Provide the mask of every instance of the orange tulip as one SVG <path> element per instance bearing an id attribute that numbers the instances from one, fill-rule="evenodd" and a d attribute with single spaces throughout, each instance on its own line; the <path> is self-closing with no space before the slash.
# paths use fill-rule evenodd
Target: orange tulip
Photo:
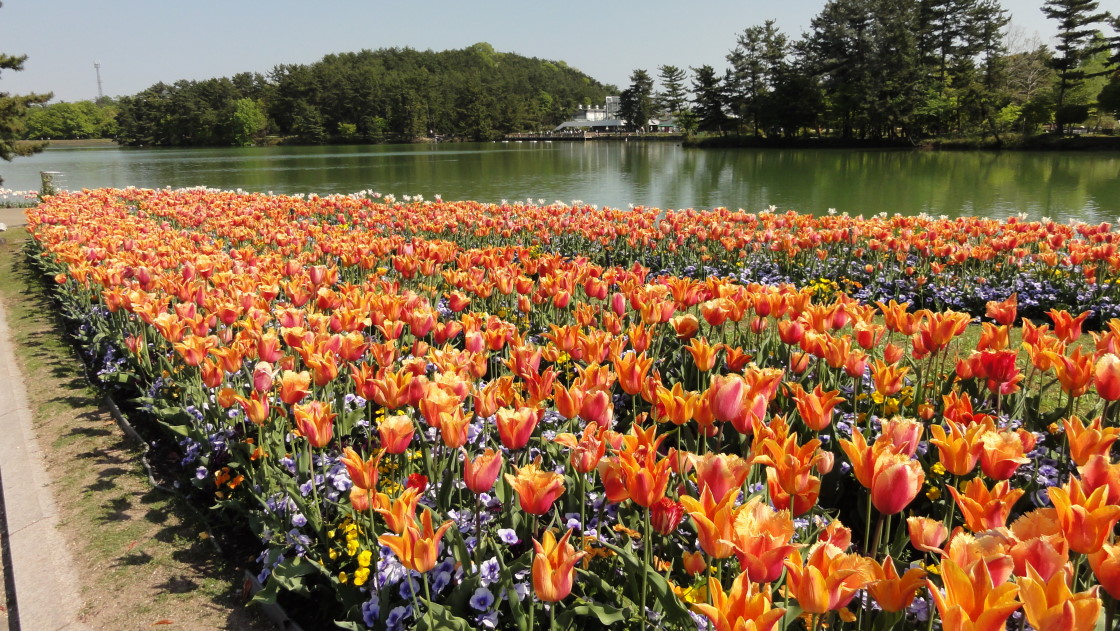
<path id="1" fill-rule="evenodd" d="M 507 449 L 514 450 L 521 449 L 527 445 L 544 412 L 542 408 L 526 407 L 520 407 L 515 410 L 503 407 L 498 409 L 496 423 L 501 442 Z"/>
<path id="2" fill-rule="evenodd" d="M 1082 325 L 1091 313 L 1090 311 L 1083 312 L 1074 318 L 1067 310 L 1061 310 L 1051 309 L 1048 313 L 1054 323 L 1054 333 L 1064 344 L 1070 344 L 1078 340 L 1082 334 Z"/>
<path id="3" fill-rule="evenodd" d="M 707 564 L 704 559 L 703 555 L 701 551 L 695 551 L 689 552 L 687 551 L 682 553 L 682 563 L 686 573 L 695 576 L 702 572 L 707 568 Z"/>
<path id="4" fill-rule="evenodd" d="M 293 414 L 296 425 L 301 435 L 305 437 L 313 447 L 325 447 L 331 440 L 333 433 L 333 422 L 336 416 L 331 410 L 331 405 L 317 401 L 311 401 L 310 403 L 293 405 Z"/>
<path id="5" fill-rule="evenodd" d="M 546 602 L 558 602 L 569 595 L 572 588 L 576 565 L 587 553 L 582 551 L 577 553 L 574 547 L 568 542 L 574 530 L 569 529 L 558 542 L 550 530 L 546 530 L 542 541 L 533 540 L 535 553 L 532 568 L 532 574 L 534 590 L 539 599 Z"/>
<path id="6" fill-rule="evenodd" d="M 915 348 L 919 345 L 930 353 L 935 353 L 947 347 L 954 337 L 961 335 L 966 329 L 971 317 L 965 313 L 951 311 L 933 312 L 923 311 L 925 317 L 914 336 Z"/>
<path id="7" fill-rule="evenodd" d="M 353 485 L 359 488 L 369 490 L 376 489 L 381 452 L 371 459 L 363 460 L 359 454 L 349 447 L 345 447 L 343 453 L 342 462 L 346 467 Z"/>
<path id="8" fill-rule="evenodd" d="M 941 616 L 943 628 L 947 631 L 965 631 L 978 630 L 993 631 L 1003 628 L 1006 620 L 1020 605 L 1015 599 L 1019 588 L 1013 583 L 994 583 L 985 563 L 977 563 L 967 572 L 950 559 L 944 559 L 941 564 L 941 572 L 945 588 L 944 595 L 932 581 L 926 580 Z"/>
<path id="9" fill-rule="evenodd" d="M 619 385 L 626 394 L 634 395 L 640 393 L 644 382 L 649 371 L 653 364 L 653 359 L 646 357 L 644 353 L 627 353 L 614 360 L 614 368 L 618 376 Z"/>
<path id="10" fill-rule="evenodd" d="M 310 373 L 306 371 L 298 373 L 288 370 L 284 370 L 281 376 L 281 382 L 280 397 L 283 402 L 290 405 L 294 405 L 310 394 L 309 390 L 311 379 Z"/>
<path id="11" fill-rule="evenodd" d="M 1028 567 L 1033 568 L 1043 580 L 1049 580 L 1055 573 L 1063 571 L 1068 560 L 1068 543 L 1064 540 L 1054 508 L 1045 508 L 1034 510 L 1016 519 L 1010 527 L 1014 542 L 1008 552 L 1012 557 L 1015 576 L 1026 576 Z"/>
<path id="12" fill-rule="evenodd" d="M 1009 325 L 1013 324 L 1017 316 L 1017 294 L 1012 292 L 1011 296 L 1002 302 L 990 301 L 986 303 L 986 315 L 994 320 L 1001 325 Z"/>
<path id="13" fill-rule="evenodd" d="M 980 477 L 967 481 L 963 494 L 950 485 L 949 490 L 960 509 L 968 529 L 974 532 L 979 532 L 1005 526 L 1008 517 L 1014 505 L 1026 491 L 1022 489 L 1011 489 L 1010 484 L 1007 480 L 998 482 L 989 490 Z"/>
<path id="14" fill-rule="evenodd" d="M 946 423 L 949 433 L 939 425 L 931 425 L 930 430 L 933 437 L 929 442 L 937 447 L 939 455 L 939 461 L 949 473 L 959 476 L 965 476 L 972 472 L 978 462 L 983 448 L 983 444 L 980 439 L 981 434 L 986 431 L 986 426 L 980 423 L 969 425 L 962 429 L 961 425 L 948 418 L 950 414 L 946 413 Z"/>
<path id="15" fill-rule="evenodd" d="M 922 516 L 912 516 L 907 518 L 907 523 L 911 544 L 915 549 L 940 555 L 942 545 L 948 537 L 948 529 L 942 521 Z"/>
<path id="16" fill-rule="evenodd" d="M 750 471 L 750 464 L 738 456 L 709 452 L 700 457 L 694 454 L 688 454 L 688 461 L 694 469 L 698 491 L 701 495 L 705 489 L 710 490 L 713 497 L 717 502 L 722 501 L 728 493 L 739 490 Z"/>
<path id="17" fill-rule="evenodd" d="M 718 355 L 719 345 L 712 347 L 705 338 L 701 337 L 699 338 L 693 338 L 685 348 L 693 357 L 694 363 L 699 371 L 704 372 L 710 371 L 715 366 Z"/>
<path id="18" fill-rule="evenodd" d="M 1094 369 L 1094 382 L 1098 395 L 1107 401 L 1115 401 L 1120 399 L 1120 356 L 1113 353 L 1103 353 L 1096 362 Z"/>
<path id="19" fill-rule="evenodd" d="M 554 393 L 553 400 L 558 413 L 566 419 L 572 419 L 577 417 L 583 404 L 584 392 L 580 387 L 574 385 L 570 388 L 566 388 L 558 382 L 553 385 Z"/>
<path id="20" fill-rule="evenodd" d="M 1009 479 L 1020 465 L 1030 462 L 1025 456 L 1023 442 L 1017 434 L 1007 431 L 995 431 L 989 430 L 980 435 L 980 441 L 982 448 L 980 456 L 981 467 L 985 475 L 995 480 L 1004 480 Z"/>
<path id="21" fill-rule="evenodd" d="M 872 560 L 853 554 L 846 554 L 830 543 L 818 542 L 811 547 L 803 563 L 800 551 L 794 551 L 785 564 L 788 571 L 787 580 L 790 595 L 794 597 L 803 611 L 814 614 L 820 614 L 839 609 L 846 606 L 859 590 L 867 586 L 874 578 Z"/>
<path id="22" fill-rule="evenodd" d="M 699 323 L 697 317 L 691 314 L 687 314 L 671 318 L 669 322 L 673 329 L 679 339 L 688 339 L 693 337 L 699 330 Z"/>
<path id="23" fill-rule="evenodd" d="M 636 454 L 629 451 L 621 451 L 618 457 L 625 481 L 629 498 L 639 505 L 648 508 L 664 496 L 669 481 L 670 461 L 667 457 L 656 460 L 656 453 L 642 452 Z"/>
<path id="24" fill-rule="evenodd" d="M 484 453 L 477 455 L 473 461 L 464 450 L 464 471 L 463 478 L 465 484 L 470 491 L 476 494 L 487 493 L 492 489 L 503 465 L 503 457 L 501 452 L 488 448 Z"/>
<path id="25" fill-rule="evenodd" d="M 1061 529 L 1072 551 L 1085 554 L 1095 553 L 1102 547 L 1120 516 L 1120 506 L 1107 504 L 1107 487 L 1098 488 L 1086 497 L 1080 480 L 1071 477 L 1065 486 L 1049 488 L 1049 497 L 1054 506 Z"/>
<path id="26" fill-rule="evenodd" d="M 791 543 L 794 533 L 794 526 L 788 511 L 776 511 L 761 501 L 760 496 L 756 496 L 735 511 L 732 545 L 740 564 L 741 570 L 753 581 L 759 583 L 767 583 L 775 581 L 780 577 L 784 569 L 784 560 L 798 546 Z"/>
<path id="27" fill-rule="evenodd" d="M 520 468 L 515 468 L 517 474 L 513 475 L 507 473 L 504 477 L 518 495 L 520 506 L 525 512 L 536 515 L 543 515 L 551 509 L 553 504 L 565 491 L 563 476 L 552 472 L 547 472 L 540 469 L 540 457 L 536 461 Z"/>
<path id="28" fill-rule="evenodd" d="M 915 419 L 895 416 L 882 425 L 882 433 L 877 442 L 888 442 L 892 451 L 910 456 L 914 456 L 920 443 L 924 427 L 922 423 Z"/>
<path id="29" fill-rule="evenodd" d="M 879 360 L 875 360 L 871 368 L 871 376 L 875 386 L 876 392 L 885 397 L 891 396 L 899 392 L 903 386 L 903 378 L 910 369 L 907 367 L 901 367 L 896 364 L 886 364 Z"/>
<path id="30" fill-rule="evenodd" d="M 1048 631 L 1090 631 L 1095 628 L 1102 606 L 1101 600 L 1097 596 L 1097 587 L 1084 592 L 1073 593 L 1068 584 L 1070 577 L 1064 572 L 1057 573 L 1048 580 L 1041 578 L 1034 568 L 1028 568 L 1028 576 L 1019 578 L 1020 597 L 1027 620 L 1034 629 L 1044 629 Z"/>
<path id="31" fill-rule="evenodd" d="M 567 433 L 559 434 L 555 437 L 555 442 L 571 449 L 570 462 L 574 470 L 582 474 L 586 474 L 596 470 L 605 453 L 606 443 L 604 436 L 609 430 L 595 424 L 588 424 L 584 429 L 582 436 L 577 440 L 575 436 Z"/>
<path id="32" fill-rule="evenodd" d="M 461 416 L 461 399 L 454 393 L 434 382 L 426 384 L 424 397 L 419 403 L 419 409 L 426 422 L 433 427 L 440 427 L 442 414 L 457 413 Z"/>
<path id="33" fill-rule="evenodd" d="M 428 572 L 435 567 L 436 563 L 440 540 L 454 522 L 450 520 L 445 521 L 437 530 L 433 530 L 430 511 L 423 511 L 420 528 L 412 524 L 408 525 L 400 535 L 383 535 L 378 538 L 379 542 L 389 548 L 398 558 L 403 566 L 411 570 L 422 573 Z"/>
<path id="34" fill-rule="evenodd" d="M 694 412 L 698 397 L 696 393 L 684 391 L 680 383 L 676 382 L 671 390 L 662 386 L 657 386 L 657 410 L 659 411 L 658 422 L 667 419 L 675 425 L 683 425 L 693 418 Z"/>
<path id="35" fill-rule="evenodd" d="M 375 511 L 383 517 L 389 530 L 394 533 L 401 534 L 410 526 L 414 524 L 415 514 L 420 496 L 420 489 L 413 487 L 406 487 L 398 498 L 392 500 L 384 493 L 377 493 Z"/>
<path id="36" fill-rule="evenodd" d="M 400 454 L 405 452 L 410 444 L 414 435 L 414 424 L 411 418 L 402 414 L 396 414 L 385 418 L 377 427 L 382 446 L 388 454 Z"/>
<path id="37" fill-rule="evenodd" d="M 1062 390 L 1073 397 L 1077 397 L 1086 393 L 1094 377 L 1094 367 L 1092 355 L 1083 355 L 1080 347 L 1076 347 L 1068 356 L 1052 351 L 1045 351 L 1044 354 L 1051 359 Z"/>
<path id="38" fill-rule="evenodd" d="M 798 412 L 806 426 L 813 431 L 821 431 L 828 427 L 831 423 L 833 411 L 836 405 L 847 400 L 839 396 L 839 390 L 824 392 L 818 384 L 811 393 L 807 392 L 798 384 L 792 384 L 791 387 Z"/>
<path id="39" fill-rule="evenodd" d="M 1102 588 L 1113 598 L 1120 598 L 1120 545 L 1105 543 L 1099 550 L 1087 556 L 1094 575 Z"/>
<path id="40" fill-rule="evenodd" d="M 909 607 L 917 593 L 924 585 L 925 571 L 919 568 L 912 568 L 906 571 L 903 576 L 899 577 L 893 559 L 888 555 L 883 560 L 881 565 L 869 564 L 874 579 L 867 587 L 869 593 L 875 601 L 884 611 L 893 612 L 899 612 Z"/>
<path id="41" fill-rule="evenodd" d="M 883 514 L 888 515 L 896 514 L 910 504 L 920 491 L 925 478 L 921 463 L 902 453 L 885 453 L 876 459 L 870 491 L 873 505 Z"/>
<path id="42" fill-rule="evenodd" d="M 769 590 L 751 580 L 743 573 L 736 577 L 729 592 L 724 592 L 721 584 L 713 577 L 708 578 L 707 591 L 712 604 L 702 603 L 693 604 L 692 608 L 712 621 L 713 631 L 773 631 L 784 616 L 785 610 L 780 608 L 773 608 Z"/>
<path id="43" fill-rule="evenodd" d="M 1089 462 L 1089 458 L 1095 455 L 1108 456 L 1113 443 L 1120 437 L 1120 427 L 1103 427 L 1100 416 L 1086 426 L 1076 415 L 1063 420 L 1062 424 L 1065 428 L 1066 443 L 1070 446 L 1070 457 L 1077 466 L 1081 466 Z"/>
<path id="44" fill-rule="evenodd" d="M 1003 529 L 993 530 L 975 534 L 971 534 L 958 529 L 947 546 L 944 558 L 952 561 L 966 572 L 972 572 L 977 565 L 984 565 L 994 585 L 1002 583 L 1010 578 L 1014 569 L 1014 559 L 1009 555 L 1010 540 Z"/>
<path id="45" fill-rule="evenodd" d="M 680 501 L 691 518 L 696 529 L 700 547 L 711 557 L 717 559 L 728 558 L 733 554 L 734 548 L 731 542 L 734 536 L 734 512 L 732 506 L 736 498 L 730 493 L 718 502 L 713 498 L 710 489 L 704 489 L 699 499 L 685 495 L 680 497 Z"/>
<path id="46" fill-rule="evenodd" d="M 467 441 L 470 418 L 465 415 L 461 408 L 455 408 L 450 411 L 439 412 L 439 421 L 437 425 L 442 441 L 447 448 L 456 449 L 462 447 Z"/>

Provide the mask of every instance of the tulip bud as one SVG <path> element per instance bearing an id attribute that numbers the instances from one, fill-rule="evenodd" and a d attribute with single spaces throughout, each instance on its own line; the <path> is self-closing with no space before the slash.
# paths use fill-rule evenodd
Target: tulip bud
<path id="1" fill-rule="evenodd" d="M 405 488 L 415 488 L 419 493 L 423 493 L 426 489 L 429 483 L 427 476 L 419 473 L 413 473 L 408 476 Z"/>
<path id="2" fill-rule="evenodd" d="M 662 535 L 668 536 L 677 530 L 682 520 L 684 513 L 684 508 L 682 504 L 665 497 L 663 497 L 650 506 L 651 516 L 651 522 L 655 531 Z"/>
<path id="3" fill-rule="evenodd" d="M 698 575 L 706 569 L 707 565 L 704 559 L 702 551 L 695 551 L 691 552 L 683 552 L 682 559 L 685 571 L 691 575 Z"/>
<path id="4" fill-rule="evenodd" d="M 889 364 L 897 363 L 903 357 L 904 353 L 903 349 L 890 342 L 884 349 L 884 361 Z"/>
<path id="5" fill-rule="evenodd" d="M 266 361 L 260 361 L 255 365 L 253 373 L 253 388 L 258 392 L 265 392 L 271 389 L 273 382 L 273 369 L 271 364 Z"/>

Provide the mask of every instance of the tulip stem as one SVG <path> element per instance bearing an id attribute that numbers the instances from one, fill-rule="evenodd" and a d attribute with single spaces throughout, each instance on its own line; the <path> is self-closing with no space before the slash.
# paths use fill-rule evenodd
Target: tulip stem
<path id="1" fill-rule="evenodd" d="M 872 543 L 872 547 L 869 556 L 874 559 L 876 556 L 880 543 L 880 539 L 882 535 L 883 527 L 886 516 L 880 512 L 876 525 Z"/>
<path id="2" fill-rule="evenodd" d="M 648 576 L 650 569 L 651 543 L 651 509 L 645 508 L 644 515 L 643 564 L 642 585 L 640 595 L 640 604 L 639 615 L 642 620 L 648 620 L 646 613 L 646 602 L 648 582 Z"/>
<path id="3" fill-rule="evenodd" d="M 866 503 L 863 538 L 863 544 L 862 549 L 866 554 L 869 549 L 870 541 L 870 532 L 871 510 L 872 504 L 869 491 Z"/>
<path id="4" fill-rule="evenodd" d="M 322 510 L 318 496 L 316 480 L 316 474 L 312 449 L 310 441 L 305 439 L 307 458 L 308 456 L 308 468 L 311 487 L 312 501 L 317 518 L 316 530 L 322 530 L 325 526 L 323 519 Z"/>

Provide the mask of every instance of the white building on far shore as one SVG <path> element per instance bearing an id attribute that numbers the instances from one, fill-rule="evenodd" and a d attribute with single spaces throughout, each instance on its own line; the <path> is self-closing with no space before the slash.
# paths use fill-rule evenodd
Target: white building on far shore
<path id="1" fill-rule="evenodd" d="M 580 106 L 571 119 L 562 123 L 552 131 L 556 132 L 620 132 L 626 130 L 627 122 L 620 117 L 621 101 L 620 96 L 607 96 L 603 105 Z M 650 119 L 647 123 L 645 130 L 668 131 L 675 131 L 675 125 L 670 121 L 663 122 L 656 119 Z"/>

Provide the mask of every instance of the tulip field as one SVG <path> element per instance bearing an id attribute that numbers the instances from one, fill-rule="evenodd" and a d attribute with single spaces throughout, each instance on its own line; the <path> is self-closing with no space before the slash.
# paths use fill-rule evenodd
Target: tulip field
<path id="1" fill-rule="evenodd" d="M 1120 434 L 1120 235 L 1109 226 L 1008 219 L 825 215 L 770 211 L 614 209 L 556 202 L 486 204 L 376 195 L 279 196 L 198 189 L 105 189 L 53 195 L 28 212 L 29 258 L 48 282 L 94 373 L 130 405 L 162 466 L 228 527 L 253 534 L 261 600 L 276 599 L 344 629 L 804 629 L 1111 630 L 1120 588 L 1120 462 L 1112 448 Z"/>

